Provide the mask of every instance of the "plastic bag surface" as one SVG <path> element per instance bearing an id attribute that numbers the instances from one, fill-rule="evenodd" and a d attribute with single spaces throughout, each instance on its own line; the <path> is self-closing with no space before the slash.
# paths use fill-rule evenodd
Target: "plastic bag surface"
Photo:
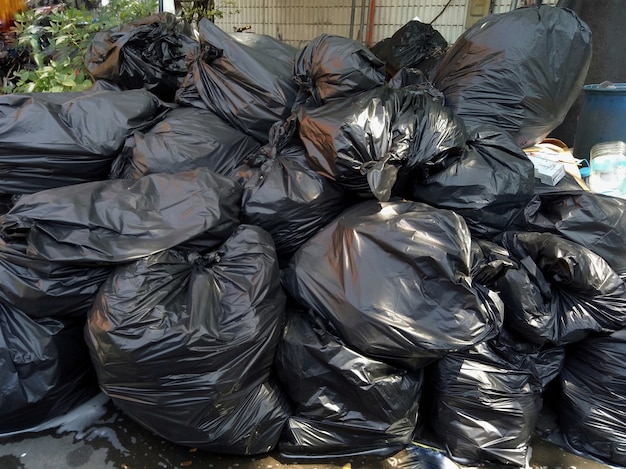
<path id="1" fill-rule="evenodd" d="M 311 41 L 302 48 L 296 56 L 293 74 L 293 79 L 303 93 L 298 99 L 304 101 L 310 97 L 313 105 L 321 105 L 329 101 L 337 99 L 344 99 L 385 84 L 385 64 L 360 42 L 346 37 L 328 34 L 322 34 Z"/>
<path id="2" fill-rule="evenodd" d="M 276 122 L 287 118 L 296 99 L 297 87 L 291 78 L 295 56 L 289 60 L 285 60 L 283 53 L 276 55 L 271 54 L 272 49 L 252 47 L 234 39 L 204 17 L 199 23 L 199 40 L 201 48 L 199 54 L 188 56 L 188 73 L 176 95 L 176 103 L 195 106 L 200 100 L 200 106 L 212 111 L 234 127 L 253 137 L 262 144 L 268 143 L 268 130 Z"/>
<path id="3" fill-rule="evenodd" d="M 289 293 L 302 304 L 327 321 L 346 345 L 367 356 L 404 369 L 415 370 L 441 357 L 452 350 L 464 349 L 496 335 L 501 324 L 502 304 L 486 289 L 473 283 L 471 276 L 471 238 L 464 220 L 452 211 L 437 209 L 420 203 L 396 201 L 385 203 L 366 201 L 349 208 L 307 242 L 297 251 L 284 271 L 283 282 Z"/>
<path id="4" fill-rule="evenodd" d="M 109 180 L 59 188 L 22 196 L 10 212 L 0 218 L 0 226 L 6 234 L 17 238 L 28 237 L 28 255 L 45 260 L 79 263 L 115 263 L 124 262 L 179 245 L 202 235 L 205 242 L 216 246 L 228 238 L 239 224 L 242 188 L 232 180 L 203 168 L 171 175 L 161 173 L 149 175 L 137 180 Z"/>
<path id="5" fill-rule="evenodd" d="M 184 31 L 184 26 L 173 13 L 163 12 L 125 23 L 109 30 L 96 33 L 84 53 L 83 62 L 94 79 L 111 81 L 126 89 L 145 88 L 164 100 L 170 102 L 174 100 L 175 93 L 180 86 L 187 73 L 186 58 L 187 54 L 197 52 L 199 46 L 197 41 Z"/>
<path id="6" fill-rule="evenodd" d="M 145 175 L 155 173 L 175 173 L 193 170 L 200 167 L 205 167 L 221 175 L 228 175 L 249 155 L 255 152 L 261 146 L 253 138 L 226 124 L 221 118 L 210 111 L 191 107 L 179 107 L 171 110 L 163 120 L 145 132 L 137 131 L 126 142 L 121 154 L 113 163 L 110 178 L 137 179 Z"/>
<path id="7" fill-rule="evenodd" d="M 521 8 L 508 12 L 484 17 L 463 33 L 448 50 L 441 61 L 433 79 L 433 85 L 444 93 L 448 105 L 472 127 L 488 124 L 509 132 L 521 148 L 530 147 L 541 141 L 562 122 L 582 88 L 591 58 L 591 30 L 573 11 L 544 5 L 537 7 Z"/>
<path id="8" fill-rule="evenodd" d="M 583 246 L 551 233 L 507 232 L 497 241 L 509 251 L 512 260 L 518 264 L 518 268 L 509 270 L 495 284 L 505 305 L 505 322 L 527 340 L 535 344 L 553 344 L 562 345 L 579 341 L 591 333 L 608 333 L 626 327 L 626 283 L 602 258 Z"/>
<path id="9" fill-rule="evenodd" d="M 289 319 L 277 351 L 276 368 L 278 376 L 295 406 L 294 411 L 287 424 L 279 446 L 281 453 L 295 456 L 312 457 L 328 457 L 332 455 L 352 455 L 360 453 L 390 454 L 409 444 L 417 421 L 422 385 L 422 371 L 409 372 L 367 357 L 350 348 L 308 315 L 294 312 L 289 313 Z"/>
<path id="10" fill-rule="evenodd" d="M 435 390 L 435 412 L 432 420 L 435 432 L 445 445 L 452 459 L 464 465 L 504 464 L 528 468 L 530 456 L 530 442 L 543 404 L 542 393 L 548 383 L 557 377 L 563 363 L 564 349 L 559 347 L 542 350 L 518 340 L 504 331 L 498 337 L 479 344 L 466 351 L 450 353 L 434 365 L 433 383 Z"/>
<path id="11" fill-rule="evenodd" d="M 280 286 L 277 260 L 270 235 L 259 227 L 241 225 L 229 239 L 216 250 L 203 252 L 167 250 L 118 267 L 102 289 L 88 318 L 86 338 L 101 388 L 126 413 L 142 425 L 172 442 L 209 451 L 234 454 L 255 454 L 269 451 L 276 445 L 289 409 L 281 392 L 270 379 L 270 372 L 283 323 L 285 296 Z"/>
<path id="12" fill-rule="evenodd" d="M 407 184 L 407 190 L 402 193 L 405 197 L 441 208 L 453 210 L 463 216 L 473 234 L 480 237 L 489 237 L 506 230 L 531 200 L 535 192 L 534 166 L 506 132 L 494 130 L 483 130 L 470 137 L 461 155 L 451 155 L 426 167 L 421 176 L 416 173 L 415 180 Z"/>
<path id="13" fill-rule="evenodd" d="M 107 178 L 113 160 L 122 148 L 126 139 L 136 130 L 145 129 L 155 124 L 167 109 L 154 95 L 144 90 L 114 91 L 99 90 L 80 92 L 17 94 L 0 96 L 0 163 L 4 175 L 0 182 L 0 193 L 17 194 L 29 194 L 43 190 Z"/>
<path id="14" fill-rule="evenodd" d="M 32 319 L 10 305 L 0 302 L 0 401 L 0 433 L 8 433 L 22 431 L 64 414 L 96 395 L 98 390 L 95 374 L 83 337 L 84 317 L 80 320 L 65 320 L 49 318 Z"/>
<path id="15" fill-rule="evenodd" d="M 305 149 L 295 131 L 295 122 L 291 119 L 283 123 L 277 123 L 270 133 L 270 142 L 232 173 L 232 177 L 244 187 L 242 202 L 242 222 L 260 226 L 272 235 L 280 260 L 287 259 L 307 240 L 337 216 L 344 208 L 344 191 L 337 184 L 314 171 L 308 163 Z"/>

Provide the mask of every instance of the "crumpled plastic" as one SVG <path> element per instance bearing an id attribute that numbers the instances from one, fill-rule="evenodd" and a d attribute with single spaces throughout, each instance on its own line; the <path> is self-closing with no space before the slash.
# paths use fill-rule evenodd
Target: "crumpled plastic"
<path id="1" fill-rule="evenodd" d="M 17 238 L 27 238 L 27 254 L 38 259 L 81 264 L 108 264 L 124 262 L 154 253 L 202 237 L 204 244 L 216 246 L 229 237 L 239 224 L 242 189 L 240 185 L 225 176 L 221 176 L 205 168 L 170 175 L 161 173 L 148 175 L 136 180 L 106 180 L 47 190 L 23 196 L 8 213 L 0 218 L 0 227 L 7 236 Z"/>
<path id="2" fill-rule="evenodd" d="M 295 405 L 293 415 L 289 418 L 278 448 L 283 455 L 308 458 L 370 454 L 384 455 L 392 454 L 410 443 L 417 420 L 423 381 L 422 370 L 411 372 L 397 368 L 359 353 L 347 346 L 314 318 L 301 312 L 290 311 L 288 321 L 276 354 L 276 367 L 277 375 L 290 399 Z"/>
<path id="3" fill-rule="evenodd" d="M 99 393 L 95 374 L 83 336 L 85 319 L 32 318 L 10 305 L 0 301 L 0 396 L 0 433 L 9 433 L 27 430 L 56 417 L 63 415 L 76 406 L 85 402 Z"/>
<path id="4" fill-rule="evenodd" d="M 278 263 L 270 235 L 259 227 L 241 224 L 228 240 L 214 250 L 202 251 L 167 250 L 118 267 L 102 288 L 89 315 L 85 336 L 101 388 L 121 410 L 146 428 L 175 443 L 208 451 L 232 454 L 256 454 L 270 451 L 278 442 L 281 431 L 290 411 L 285 396 L 269 376 L 282 329 L 286 297 L 280 285 Z"/>
<path id="5" fill-rule="evenodd" d="M 260 146 L 256 140 L 227 124 L 219 117 L 210 111 L 191 107 L 178 107 L 173 109 L 158 123 L 145 132 L 137 131 L 127 140 L 119 157 L 113 162 L 110 178 L 138 179 L 144 175 L 161 172 L 170 174 L 193 170 L 200 167 L 205 167 L 219 174 L 227 176 L 251 154 L 258 150 Z"/>
<path id="6" fill-rule="evenodd" d="M 409 199 L 426 203 L 441 208 L 450 209 L 463 216 L 473 234 L 480 237 L 488 238 L 507 229 L 526 207 L 535 194 L 534 167 L 532 163 L 506 132 L 493 129 L 483 129 L 470 137 L 460 155 L 454 154 L 433 162 L 415 175 L 415 180 L 408 184 L 402 195 Z"/>
<path id="7" fill-rule="evenodd" d="M 106 80 L 117 84 L 124 89 L 145 88 L 164 100 L 170 102 L 174 100 L 175 94 L 187 73 L 186 58 L 187 54 L 197 52 L 199 45 L 173 13 L 162 12 L 122 24 L 109 30 L 97 32 L 93 37 L 83 56 L 85 66 L 95 80 Z"/>
<path id="8" fill-rule="evenodd" d="M 540 5 L 487 16 L 481 19 L 463 33 L 447 51 L 438 66 L 433 79 L 433 85 L 444 93 L 447 105 L 459 116 L 463 118 L 469 128 L 490 124 L 510 133 L 519 147 L 524 148 L 538 144 L 553 130 L 561 124 L 584 84 L 592 53 L 590 28 L 571 10 L 547 5 Z"/>
<path id="9" fill-rule="evenodd" d="M 297 98 L 300 103 L 309 100 L 310 105 L 321 105 L 336 99 L 345 99 L 364 91 L 367 91 L 385 84 L 385 64 L 360 42 L 346 37 L 328 34 L 323 34 L 318 36 L 303 47 L 296 56 L 293 74 L 293 79 L 300 89 L 302 95 Z"/>
<path id="10" fill-rule="evenodd" d="M 222 118 L 232 126 L 253 137 L 262 144 L 268 143 L 268 131 L 274 123 L 285 119 L 289 116 L 295 101 L 298 89 L 292 78 L 296 48 L 291 59 L 286 61 L 284 52 L 273 54 L 274 49 L 279 48 L 254 47 L 231 37 L 205 17 L 198 24 L 199 41 L 201 48 L 199 54 L 190 54 L 187 61 L 188 73 L 176 94 L 175 101 L 180 104 L 209 109 Z M 274 38 L 273 42 L 281 42 Z"/>
<path id="11" fill-rule="evenodd" d="M 577 451 L 600 458 L 610 464 L 626 466 L 626 398 L 626 328 L 605 336 L 590 336 L 569 349 L 560 377 L 561 391 L 559 402 L 559 424 L 567 443 Z"/>
<path id="12" fill-rule="evenodd" d="M 334 182 L 311 169 L 307 161 L 305 149 L 296 133 L 294 119 L 275 124 L 270 133 L 270 142 L 233 171 L 232 177 L 243 186 L 242 208 L 241 217 L 243 223 L 253 224 L 262 227 L 272 235 L 279 258 L 284 263 L 301 245 L 337 216 L 345 207 L 343 190 Z"/>
<path id="13" fill-rule="evenodd" d="M 448 453 L 452 459 L 464 465 L 503 464 L 528 468 L 530 456 L 530 441 L 536 426 L 543 403 L 542 394 L 547 385 L 559 375 L 565 354 L 563 347 L 555 347 L 543 349 L 527 344 L 511 335 L 504 329 L 498 337 L 479 344 L 466 351 L 452 352 L 433 365 L 432 381 L 426 381 L 425 386 L 433 385 L 435 399 L 434 412 L 431 421 L 437 436 L 445 445 Z"/>
<path id="14" fill-rule="evenodd" d="M 3 169 L 3 177 L 0 181 L 0 193 L 15 194 L 29 194 L 48 189 L 91 181 L 98 181 L 107 178 L 113 160 L 121 150 L 126 140 L 134 131 L 149 128 L 162 118 L 167 108 L 156 96 L 145 90 L 134 90 L 122 91 L 97 89 L 93 91 L 56 93 L 10 94 L 0 96 L 0 165 Z"/>
<path id="15" fill-rule="evenodd" d="M 368 357 L 408 370 L 416 370 L 438 359 L 453 350 L 461 350 L 496 336 L 502 323 L 502 304 L 495 293 L 474 282 L 471 276 L 471 236 L 463 219 L 452 211 L 434 208 L 418 202 L 393 201 L 384 203 L 371 200 L 350 207 L 300 248 L 283 271 L 283 284 L 293 298 L 325 320 L 346 345 Z"/>
<path id="16" fill-rule="evenodd" d="M 400 191 L 410 172 L 449 152 L 461 152 L 467 138 L 463 123 L 427 92 L 393 88 L 382 86 L 347 99 L 332 101 L 320 107 L 303 106 L 298 110 L 299 132 L 306 149 L 310 166 L 320 173 L 334 180 L 354 197 L 362 200 L 375 197 L 386 202 L 396 191 Z"/>

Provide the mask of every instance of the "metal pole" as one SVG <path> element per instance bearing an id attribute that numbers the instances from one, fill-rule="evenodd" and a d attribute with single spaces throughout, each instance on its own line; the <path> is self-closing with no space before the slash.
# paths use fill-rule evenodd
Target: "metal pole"
<path id="1" fill-rule="evenodd" d="M 350 31 L 349 36 L 352 40 L 353 38 L 355 22 L 355 20 L 356 0 L 352 0 L 351 12 L 350 23 Z"/>

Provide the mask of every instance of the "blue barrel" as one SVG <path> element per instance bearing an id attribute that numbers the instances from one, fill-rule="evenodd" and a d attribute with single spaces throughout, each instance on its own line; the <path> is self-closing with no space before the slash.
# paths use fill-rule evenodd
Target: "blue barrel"
<path id="1" fill-rule="evenodd" d="M 626 141 L 626 83 L 602 83 L 600 84 L 591 84 L 583 86 L 584 98 L 577 124 L 573 152 L 576 158 L 589 160 L 590 150 L 595 144 L 610 141 Z"/>

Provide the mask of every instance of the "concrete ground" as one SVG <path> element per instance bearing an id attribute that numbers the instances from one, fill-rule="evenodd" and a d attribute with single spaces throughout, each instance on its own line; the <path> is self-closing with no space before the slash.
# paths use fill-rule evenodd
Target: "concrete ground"
<path id="1" fill-rule="evenodd" d="M 63 417 L 56 419 L 30 432 L 0 437 L 0 469 L 58 469 L 75 468 L 98 469 L 169 469 L 185 467 L 203 469 L 279 469 L 284 468 L 301 469 L 455 469 L 464 467 L 454 463 L 440 452 L 422 445 L 412 445 L 392 456 L 384 458 L 366 456 L 338 459 L 299 461 L 285 460 L 276 452 L 265 455 L 243 457 L 212 454 L 173 444 L 151 433 L 122 414 L 105 395 L 100 394 Z M 613 467 L 574 454 L 561 448 L 557 439 L 551 438 L 556 444 L 536 435 L 532 443 L 532 456 L 529 469 L 600 469 Z M 551 424 L 544 422 L 544 432 Z"/>

